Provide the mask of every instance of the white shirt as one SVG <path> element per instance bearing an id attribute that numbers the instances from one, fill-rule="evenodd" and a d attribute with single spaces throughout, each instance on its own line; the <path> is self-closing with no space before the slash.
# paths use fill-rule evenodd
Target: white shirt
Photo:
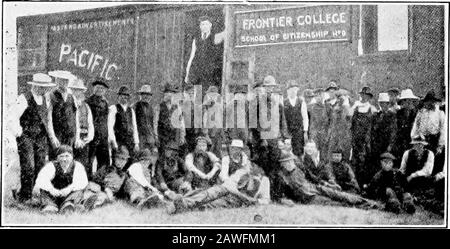
<path id="1" fill-rule="evenodd" d="M 435 135 L 440 133 L 438 145 L 445 145 L 446 134 L 447 130 L 446 117 L 444 112 L 438 109 L 437 105 L 435 110 L 431 110 L 421 109 L 418 113 L 415 119 L 411 133 L 411 138 L 421 135 L 425 136 L 428 135 Z"/>
<path id="2" fill-rule="evenodd" d="M 79 139 L 80 139 L 80 135 L 81 131 L 79 117 L 79 109 L 82 104 L 85 104 L 87 109 L 88 117 L 87 116 L 88 128 L 88 133 L 86 139 L 85 137 L 85 142 L 88 143 L 93 140 L 95 132 L 94 131 L 93 117 L 89 105 L 88 105 L 84 102 L 77 100 L 75 96 L 73 96 L 76 108 L 76 138 Z"/>
<path id="3" fill-rule="evenodd" d="M 434 164 L 434 156 L 433 152 L 429 151 L 427 161 L 426 161 L 424 166 L 422 169 L 415 172 L 410 175 L 414 177 L 421 176 L 422 176 L 426 177 L 431 175 L 433 170 Z M 402 159 L 400 168 L 400 172 L 405 173 L 406 171 L 406 164 L 409 156 L 409 152 L 412 150 L 408 150 L 404 152 Z"/>
<path id="4" fill-rule="evenodd" d="M 115 132 L 114 131 L 114 127 L 116 119 L 117 110 L 116 105 L 112 105 L 109 107 L 108 120 L 108 131 L 109 141 L 113 141 L 116 142 Z M 139 140 L 137 128 L 136 118 L 134 110 L 126 105 L 122 105 L 120 104 L 126 112 L 128 107 L 129 108 L 131 109 L 132 117 L 133 134 L 134 142 L 135 144 L 139 144 Z"/>
<path id="5" fill-rule="evenodd" d="M 144 173 L 144 169 L 143 165 L 139 162 L 136 162 L 131 165 L 128 170 L 129 175 L 141 185 L 141 186 L 146 187 L 152 187 L 149 181 L 151 180 L 149 179 L 147 179 Z"/>
<path id="6" fill-rule="evenodd" d="M 42 189 L 43 190 L 50 191 L 55 189 L 51 181 L 54 179 L 56 170 L 53 162 L 48 162 L 41 170 L 38 175 L 36 181 L 33 192 L 37 192 Z M 86 172 L 84 167 L 80 162 L 74 161 L 75 166 L 74 170 L 72 183 L 65 188 L 70 188 L 74 191 L 83 190 L 88 184 L 88 180 Z"/>
<path id="7" fill-rule="evenodd" d="M 349 109 L 348 114 L 348 115 L 352 116 L 354 113 L 355 109 L 358 109 L 358 112 L 361 113 L 366 113 L 370 110 L 373 113 L 379 112 L 378 111 L 375 106 L 374 106 L 369 102 L 362 103 L 362 102 L 358 100 L 358 101 L 355 102 L 353 106 Z"/>
<path id="8" fill-rule="evenodd" d="M 301 113 L 302 119 L 303 129 L 305 132 L 309 130 L 309 119 L 308 114 L 307 105 L 304 99 L 305 98 L 296 98 L 292 99 L 288 97 L 289 103 L 290 101 L 291 106 L 295 107 L 298 99 L 301 103 Z"/>

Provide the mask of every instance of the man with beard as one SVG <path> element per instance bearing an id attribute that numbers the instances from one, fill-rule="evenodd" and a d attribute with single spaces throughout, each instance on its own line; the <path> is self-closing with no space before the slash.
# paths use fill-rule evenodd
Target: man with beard
<path id="1" fill-rule="evenodd" d="M 185 159 L 185 163 L 187 168 L 193 174 L 192 185 L 192 189 L 204 189 L 213 186 L 217 181 L 217 173 L 220 169 L 220 160 L 211 151 L 207 151 L 208 143 L 210 143 L 208 137 L 199 136 L 196 140 L 197 145 L 194 152 L 188 154 Z"/>
<path id="2" fill-rule="evenodd" d="M 190 192 L 192 189 L 191 182 L 193 177 L 192 173 L 186 167 L 183 159 L 179 157 L 179 147 L 176 142 L 171 142 L 166 145 L 165 149 L 162 154 L 158 159 L 156 166 L 156 176 L 158 180 L 159 185 L 159 189 L 167 196 L 174 197 L 175 193 L 184 194 Z"/>
<path id="3" fill-rule="evenodd" d="M 89 165 L 93 165 L 95 157 L 97 161 L 97 166 L 109 165 L 110 161 L 108 141 L 108 103 L 105 97 L 106 92 L 109 87 L 107 83 L 102 80 L 97 80 L 92 83 L 93 87 L 93 95 L 89 97 L 86 101 L 92 113 L 94 126 L 94 138 L 89 145 Z"/>

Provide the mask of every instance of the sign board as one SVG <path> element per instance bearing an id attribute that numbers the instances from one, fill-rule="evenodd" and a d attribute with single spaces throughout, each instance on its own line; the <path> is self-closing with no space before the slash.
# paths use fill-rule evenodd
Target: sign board
<path id="1" fill-rule="evenodd" d="M 324 42 L 349 41 L 351 37 L 351 19 L 350 6 L 346 5 L 321 5 L 317 6 L 306 6 L 302 7 L 261 10 L 235 12 L 235 47 L 242 47 L 281 44 Z"/>
<path id="2" fill-rule="evenodd" d="M 112 89 L 117 89 L 120 85 L 125 84 L 132 87 L 134 80 L 135 20 L 133 16 L 122 16 L 109 19 L 104 19 L 89 21 L 58 23 L 50 24 L 48 28 L 48 70 L 67 70 L 86 81 L 88 84 L 96 78 L 100 77 L 109 81 Z"/>

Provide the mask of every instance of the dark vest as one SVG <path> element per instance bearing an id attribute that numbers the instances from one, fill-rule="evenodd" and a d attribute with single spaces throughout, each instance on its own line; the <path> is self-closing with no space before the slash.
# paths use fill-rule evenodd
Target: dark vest
<path id="1" fill-rule="evenodd" d="M 195 74 L 201 75 L 205 75 L 213 73 L 214 68 L 218 67 L 217 59 L 218 55 L 216 47 L 214 43 L 214 34 L 211 33 L 205 40 L 202 41 L 201 34 L 195 38 L 196 50 L 194 58 L 192 63 L 191 72 Z"/>
<path id="2" fill-rule="evenodd" d="M 159 118 L 158 123 L 158 135 L 160 139 L 161 140 L 168 141 L 176 139 L 176 128 L 174 128 L 171 124 L 171 116 L 176 107 L 176 105 L 172 105 L 170 111 L 167 106 L 163 101 L 160 106 Z"/>
<path id="3" fill-rule="evenodd" d="M 230 155 L 229 170 L 228 175 L 230 176 L 235 173 L 238 169 L 242 168 L 242 157 L 240 163 L 238 163 L 234 162 L 231 158 L 231 157 Z"/>
<path id="4" fill-rule="evenodd" d="M 135 104 L 135 109 L 137 128 L 139 134 L 140 140 L 146 140 L 145 138 L 149 137 L 149 136 L 153 135 L 153 120 L 154 118 L 153 109 L 150 103 L 140 101 Z"/>
<path id="5" fill-rule="evenodd" d="M 413 149 L 409 151 L 408 158 L 406 162 L 406 166 L 405 175 L 408 176 L 417 171 L 421 170 L 424 166 L 428 158 L 430 150 L 424 150 L 422 157 L 419 162 L 416 150 L 413 150 Z"/>
<path id="6" fill-rule="evenodd" d="M 32 138 L 36 138 L 44 136 L 47 137 L 47 132 L 46 128 L 48 123 L 48 117 L 47 119 L 48 110 L 45 101 L 44 97 L 42 105 L 37 105 L 32 94 L 28 92 L 25 96 L 28 106 L 20 118 L 20 124 L 23 130 L 23 136 L 27 136 Z"/>
<path id="7" fill-rule="evenodd" d="M 91 95 L 86 101 L 86 102 L 89 106 L 93 117 L 93 121 L 95 133 L 94 140 L 106 140 L 108 136 L 108 129 L 107 125 L 108 115 L 108 102 L 102 97 L 95 95 Z"/>
<path id="8" fill-rule="evenodd" d="M 292 106 L 288 98 L 284 102 L 284 113 L 286 120 L 287 127 L 289 132 L 294 131 L 303 131 L 303 118 L 301 114 L 302 103 L 303 102 L 298 99 L 296 101 L 296 105 Z"/>
<path id="9" fill-rule="evenodd" d="M 124 110 L 120 104 L 116 104 L 117 113 L 116 114 L 116 120 L 114 126 L 114 130 L 116 138 L 117 143 L 120 144 L 132 144 L 134 140 L 133 139 L 133 134 L 132 115 L 132 111 L 131 107 L 128 107 L 126 111 Z"/>
<path id="10" fill-rule="evenodd" d="M 62 95 L 59 91 L 54 91 L 52 99 L 52 108 L 53 108 L 52 112 L 53 126 L 56 137 L 60 140 L 64 138 L 72 138 L 75 136 L 76 128 L 76 121 L 75 117 L 76 113 L 76 107 L 74 101 L 73 96 L 69 94 L 65 102 Z"/>
<path id="11" fill-rule="evenodd" d="M 54 160 L 53 164 L 55 168 L 55 175 L 52 181 L 51 182 L 55 189 L 62 189 L 72 184 L 75 166 L 74 160 L 70 165 L 68 170 L 65 174 L 59 162 L 55 161 Z"/>

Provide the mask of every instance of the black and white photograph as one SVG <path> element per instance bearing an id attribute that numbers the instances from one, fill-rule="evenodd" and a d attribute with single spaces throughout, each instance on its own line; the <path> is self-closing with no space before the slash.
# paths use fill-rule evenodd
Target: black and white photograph
<path id="1" fill-rule="evenodd" d="M 192 1 L 98 1 L 25 2 L 3 1 L 2 6 L 2 34 L 1 155 L 1 227 L 167 227 L 190 228 L 212 227 L 255 228 L 448 228 L 448 4 L 435 2 L 338 2 Z M 249 240 L 275 243 L 275 235 L 260 235 Z M 185 239 L 181 233 L 171 243 Z"/>

